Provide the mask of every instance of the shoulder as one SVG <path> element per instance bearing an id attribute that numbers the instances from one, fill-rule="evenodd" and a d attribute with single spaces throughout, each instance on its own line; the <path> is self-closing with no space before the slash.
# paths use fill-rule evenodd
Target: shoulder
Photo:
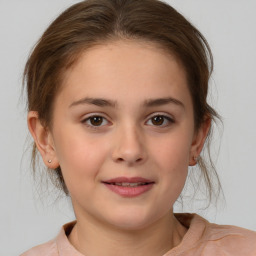
<path id="1" fill-rule="evenodd" d="M 69 255 L 67 256 L 73 255 L 71 256 L 76 255 L 81 256 L 70 243 L 67 237 L 68 234 L 70 233 L 76 222 L 77 221 L 73 221 L 64 225 L 55 239 L 51 240 L 48 242 L 34 247 L 20 255 L 21 256 L 50 256 Z"/>
<path id="2" fill-rule="evenodd" d="M 48 242 L 34 247 L 20 255 L 21 256 L 56 256 L 60 255 L 58 253 L 57 246 L 55 240 L 52 240 Z"/>
<path id="3" fill-rule="evenodd" d="M 207 240 L 209 244 L 214 243 L 222 248 L 231 253 L 234 253 L 231 255 L 256 255 L 256 232 L 235 226 L 225 225 L 209 224 L 207 227 L 207 231 L 205 237 Z"/>
<path id="4" fill-rule="evenodd" d="M 202 235 L 201 241 L 203 250 L 205 254 L 202 255 L 211 255 L 211 253 L 214 255 L 221 255 L 225 253 L 224 255 L 241 256 L 239 255 L 256 256 L 256 232 L 250 230 L 235 226 L 227 225 L 221 225 L 210 223 L 205 220 L 205 229 Z"/>
<path id="5" fill-rule="evenodd" d="M 179 255 L 186 256 L 191 255 L 210 256 L 214 255 L 237 256 L 245 255 L 248 256 L 256 256 L 256 232 L 252 231 L 242 228 L 234 226 L 228 225 L 221 225 L 210 223 L 206 220 L 198 215 L 194 214 L 177 214 L 176 217 L 188 230 L 184 237 L 182 242 L 180 246 L 176 249 L 180 254 Z"/>

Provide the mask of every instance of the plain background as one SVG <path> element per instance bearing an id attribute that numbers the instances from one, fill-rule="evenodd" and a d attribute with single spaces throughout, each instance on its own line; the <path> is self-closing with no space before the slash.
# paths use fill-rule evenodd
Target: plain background
<path id="1" fill-rule="evenodd" d="M 256 208 L 256 170 L 255 166 L 256 152 L 255 148 L 256 142 L 256 81 L 255 77 L 256 71 L 256 17 L 255 12 L 256 4 L 254 0 L 243 1 L 239 0 L 170 0 L 169 2 L 197 26 L 207 39 L 212 49 L 215 61 L 215 67 L 212 80 L 212 100 L 215 107 L 223 117 L 224 127 L 221 139 L 217 133 L 215 141 L 220 147 L 217 169 L 221 179 L 226 199 L 226 205 L 221 201 L 220 206 L 211 208 L 202 214 L 209 219 L 220 224 L 233 224 L 251 229 L 256 230 L 256 220 L 255 216 Z M 20 97 L 22 80 L 22 73 L 26 59 L 32 47 L 49 24 L 57 15 L 67 7 L 78 1 L 66 0 L 36 0 L 9 1 L 0 0 L 0 70 L 1 74 L 0 113 L 1 117 L 0 136 L 0 218 L 1 222 L 0 245 L 0 255 L 7 256 L 17 255 L 33 246 L 48 240 L 56 235 L 62 224 L 73 219 L 72 209 L 68 200 L 53 201 L 56 195 L 54 191 L 50 191 L 50 197 L 43 192 L 38 195 L 32 179 L 29 163 L 29 154 L 25 152 L 28 145 L 26 142 L 27 136 L 25 104 Z"/>

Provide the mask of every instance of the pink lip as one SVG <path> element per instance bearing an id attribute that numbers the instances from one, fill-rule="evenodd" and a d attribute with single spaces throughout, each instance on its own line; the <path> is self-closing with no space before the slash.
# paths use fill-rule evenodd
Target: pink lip
<path id="1" fill-rule="evenodd" d="M 153 186 L 155 182 L 152 181 L 141 177 L 130 177 L 132 178 L 124 177 L 119 177 L 111 179 L 102 182 L 107 188 L 119 195 L 123 197 L 135 197 L 140 195 L 150 190 Z M 135 187 L 127 186 L 123 186 L 112 184 L 114 183 L 146 183 L 145 185 L 133 186 Z"/>
<path id="2" fill-rule="evenodd" d="M 102 181 L 105 183 L 123 183 L 121 182 L 135 183 L 139 182 L 144 183 L 153 183 L 153 181 L 151 180 L 140 177 L 119 177 L 111 179 Z"/>

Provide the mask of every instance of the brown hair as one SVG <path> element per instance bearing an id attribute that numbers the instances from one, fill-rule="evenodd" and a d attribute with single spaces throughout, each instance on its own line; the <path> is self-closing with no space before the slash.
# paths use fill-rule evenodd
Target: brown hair
<path id="1" fill-rule="evenodd" d="M 37 111 L 42 124 L 46 127 L 51 127 L 51 116 L 54 99 L 60 89 L 63 72 L 74 64 L 82 51 L 94 45 L 103 44 L 107 41 L 116 40 L 141 40 L 153 42 L 176 56 L 182 63 L 187 73 L 188 85 L 193 101 L 195 125 L 197 130 L 206 118 L 217 119 L 218 115 L 212 107 L 207 104 L 208 83 L 213 67 L 213 58 L 207 42 L 201 33 L 179 13 L 169 5 L 157 0 L 87 0 L 73 5 L 61 14 L 46 30 L 38 42 L 27 62 L 24 73 L 24 81 L 26 85 L 28 101 L 28 111 Z M 208 165 L 200 156 L 199 165 L 208 189 L 208 195 L 211 199 L 213 189 L 212 176 L 216 177 L 218 188 L 221 188 L 217 174 L 210 158 Z M 68 192 L 59 167 L 55 171 L 58 183 L 67 195 Z M 32 158 L 33 168 L 35 172 L 37 150 L 34 143 Z M 207 143 L 209 142 L 209 133 Z"/>

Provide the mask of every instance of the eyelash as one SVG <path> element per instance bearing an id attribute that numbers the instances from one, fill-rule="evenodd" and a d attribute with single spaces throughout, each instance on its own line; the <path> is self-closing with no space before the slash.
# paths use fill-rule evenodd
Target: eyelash
<path id="1" fill-rule="evenodd" d="M 104 124 L 104 122 L 110 123 L 109 122 L 106 118 L 99 114 L 100 115 L 95 115 L 97 114 L 90 116 L 81 121 L 84 124 L 88 127 L 95 130 L 99 129 L 108 124 L 93 125 L 91 121 L 92 121 L 93 118 L 102 118 Z M 163 128 L 169 126 L 171 124 L 175 123 L 174 119 L 172 117 L 162 114 L 155 114 L 148 119 L 147 118 L 146 125 L 150 120 L 152 124 L 153 117 L 154 118 L 160 117 L 164 119 L 165 124 L 163 125 L 157 125 L 151 124 L 148 126 L 163 127 Z M 167 125 L 166 123 L 167 121 Z"/>
<path id="2" fill-rule="evenodd" d="M 101 125 L 103 124 L 101 124 L 97 126 L 98 125 L 93 125 L 91 121 L 92 121 L 93 118 L 102 118 L 103 122 L 107 122 L 105 121 L 109 122 L 106 118 L 99 114 L 98 115 L 96 114 L 91 116 L 90 116 L 81 121 L 84 124 L 88 127 L 95 130 L 100 129 L 103 125 L 107 125 L 105 124 Z"/>
<path id="3" fill-rule="evenodd" d="M 150 124 L 153 126 L 158 127 L 166 127 L 170 125 L 171 124 L 175 123 L 174 119 L 172 117 L 162 114 L 154 114 L 154 115 L 150 117 L 146 123 L 148 123 L 151 119 L 151 124 L 153 119 L 154 118 L 160 117 L 164 119 L 165 124 L 158 125 Z M 167 125 L 166 123 L 167 121 Z"/>

